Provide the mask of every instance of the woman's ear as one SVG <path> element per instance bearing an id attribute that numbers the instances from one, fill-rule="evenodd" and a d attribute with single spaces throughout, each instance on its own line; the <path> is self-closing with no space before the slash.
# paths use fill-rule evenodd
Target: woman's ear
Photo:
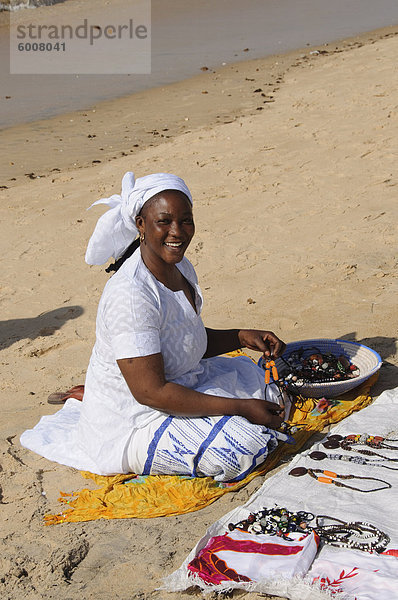
<path id="1" fill-rule="evenodd" d="M 143 215 L 139 215 L 135 217 L 136 226 L 139 231 L 140 235 L 142 233 L 144 233 L 144 220 L 142 216 Z"/>

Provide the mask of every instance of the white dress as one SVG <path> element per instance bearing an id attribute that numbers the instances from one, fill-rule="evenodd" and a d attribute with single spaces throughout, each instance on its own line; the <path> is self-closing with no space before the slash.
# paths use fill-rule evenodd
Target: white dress
<path id="1" fill-rule="evenodd" d="M 142 261 L 140 250 L 137 250 L 107 283 L 99 304 L 96 326 L 96 340 L 87 371 L 83 404 L 70 399 L 56 415 L 43 418 L 33 430 L 26 431 L 21 437 L 21 444 L 52 460 L 103 475 L 128 472 L 197 475 L 212 475 L 221 481 L 241 478 L 266 458 L 267 452 L 276 446 L 275 432 L 265 427 L 252 424 L 242 417 L 174 417 L 141 404 L 134 399 L 117 365 L 117 360 L 162 353 L 166 379 L 201 392 L 226 397 L 264 398 L 264 372 L 249 359 L 221 357 L 202 359 L 207 347 L 207 335 L 200 315 L 203 301 L 193 266 L 185 257 L 177 266 L 195 291 L 196 312 L 182 291 L 173 292 L 155 278 Z"/>

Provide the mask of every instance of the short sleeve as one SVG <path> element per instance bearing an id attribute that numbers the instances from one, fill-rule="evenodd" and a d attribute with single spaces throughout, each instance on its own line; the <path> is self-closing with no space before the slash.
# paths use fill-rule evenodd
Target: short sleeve
<path id="1" fill-rule="evenodd" d="M 152 291 L 139 288 L 124 281 L 124 285 L 113 286 L 109 292 L 103 306 L 103 320 L 108 340 L 114 354 L 115 360 L 126 358 L 131 358 L 159 353 L 161 349 L 160 338 L 160 309 L 158 300 Z"/>

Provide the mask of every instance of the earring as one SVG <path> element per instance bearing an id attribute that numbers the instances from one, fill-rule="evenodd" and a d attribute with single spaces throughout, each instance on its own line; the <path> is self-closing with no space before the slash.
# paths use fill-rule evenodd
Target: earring
<path id="1" fill-rule="evenodd" d="M 143 242 L 144 242 L 145 238 L 145 233 L 141 233 L 140 236 L 140 241 Z"/>

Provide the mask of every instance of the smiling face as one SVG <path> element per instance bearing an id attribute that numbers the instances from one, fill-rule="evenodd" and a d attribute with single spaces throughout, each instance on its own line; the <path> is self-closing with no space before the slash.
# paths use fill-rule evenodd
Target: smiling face
<path id="1" fill-rule="evenodd" d="M 167 265 L 174 265 L 181 261 L 195 231 L 191 204 L 187 197 L 181 192 L 176 190 L 167 190 L 158 194 L 144 205 L 140 215 L 135 218 L 140 234 L 145 233 L 145 240 L 141 245 L 141 251 L 144 261 L 148 267 L 163 268 Z"/>

